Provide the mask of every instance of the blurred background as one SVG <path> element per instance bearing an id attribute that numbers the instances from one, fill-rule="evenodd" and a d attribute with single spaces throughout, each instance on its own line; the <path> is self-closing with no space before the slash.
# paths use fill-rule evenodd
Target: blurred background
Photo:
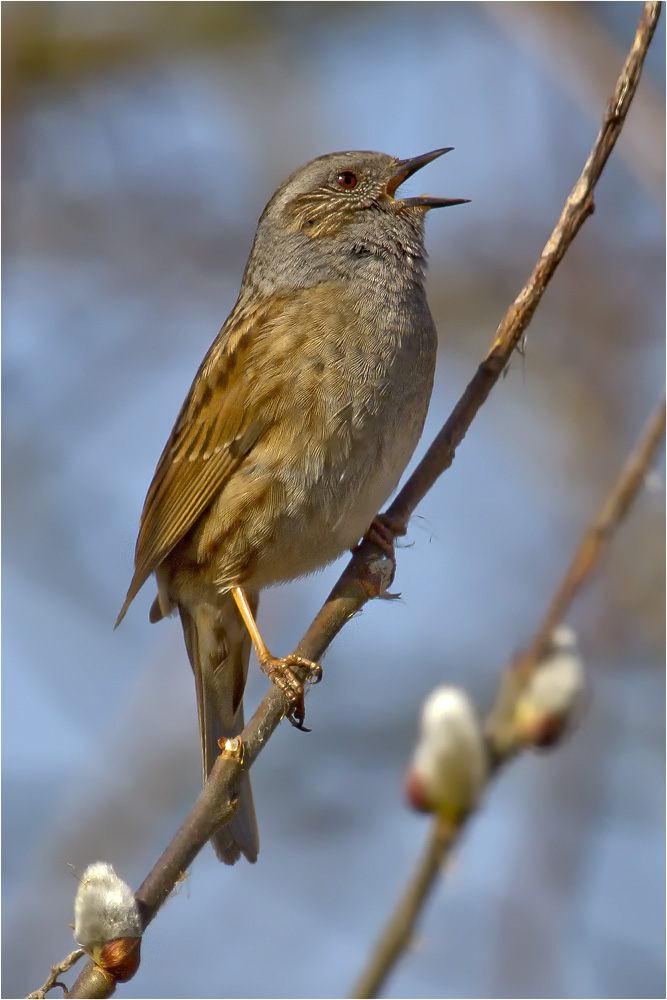
<path id="1" fill-rule="evenodd" d="M 178 621 L 148 625 L 153 584 L 146 585 L 118 632 L 111 630 L 130 578 L 138 518 L 153 469 L 198 364 L 234 303 L 259 214 L 275 189 L 294 168 L 324 152 L 367 147 L 406 158 L 448 144 L 456 149 L 415 178 L 411 190 L 473 200 L 428 218 L 429 296 L 441 339 L 436 386 L 419 458 L 489 346 L 497 324 L 534 264 L 586 159 L 641 13 L 640 3 L 2 3 L 3 219 L 3 996 L 25 996 L 71 948 L 75 872 L 103 858 L 136 888 L 177 828 L 199 791 L 201 778 L 194 689 Z M 308 699 L 309 736 L 283 725 L 252 771 L 262 842 L 259 863 L 224 869 L 207 846 L 146 935 L 140 972 L 118 995 L 149 997 L 339 997 L 349 990 L 424 842 L 428 821 L 403 807 L 401 785 L 425 695 L 443 681 L 463 684 L 483 711 L 491 703 L 501 667 L 535 627 L 581 534 L 660 394 L 664 378 L 664 15 L 628 122 L 596 193 L 596 209 L 557 273 L 529 330 L 527 344 L 474 423 L 454 463 L 417 512 L 397 564 L 401 602 L 376 602 L 346 628 L 326 656 L 323 682 Z M 594 584 L 571 612 L 592 681 L 590 704 L 579 731 L 553 756 L 520 760 L 497 784 L 423 917 L 418 939 L 387 986 L 389 997 L 664 997 L 664 463 L 661 459 Z M 317 576 L 263 594 L 260 621 L 271 650 L 291 651 L 342 570 L 343 561 Z M 268 683 L 252 663 L 245 707 L 253 711 Z"/>

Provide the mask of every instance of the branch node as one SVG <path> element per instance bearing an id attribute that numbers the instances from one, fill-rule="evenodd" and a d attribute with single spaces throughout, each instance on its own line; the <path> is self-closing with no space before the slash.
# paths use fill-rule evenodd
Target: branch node
<path id="1" fill-rule="evenodd" d="M 371 600 L 382 596 L 393 581 L 395 570 L 395 562 L 383 555 L 381 558 L 375 557 L 364 562 L 361 578 L 361 584 L 367 599 Z"/>

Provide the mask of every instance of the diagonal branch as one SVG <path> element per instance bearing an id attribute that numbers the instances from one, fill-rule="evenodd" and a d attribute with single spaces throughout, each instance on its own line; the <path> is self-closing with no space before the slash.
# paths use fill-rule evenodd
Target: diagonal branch
<path id="1" fill-rule="evenodd" d="M 645 3 L 634 41 L 605 111 L 601 128 L 582 172 L 567 200 L 558 222 L 528 280 L 500 323 L 490 350 L 420 464 L 393 502 L 387 513 L 406 524 L 410 516 L 440 475 L 452 464 L 456 449 L 463 439 L 473 419 L 508 363 L 530 321 L 555 270 L 586 219 L 594 210 L 593 192 L 621 130 L 638 84 L 645 56 L 656 28 L 660 10 L 660 3 Z"/>
<path id="2" fill-rule="evenodd" d="M 491 778 L 521 749 L 511 731 L 510 719 L 523 685 L 546 651 L 547 641 L 555 627 L 560 624 L 572 603 L 599 563 L 616 530 L 639 493 L 656 451 L 665 434 L 665 399 L 664 395 L 649 419 L 638 441 L 599 510 L 584 533 L 573 557 L 533 637 L 519 659 L 506 670 L 501 680 L 496 702 L 489 715 L 486 728 L 492 754 Z M 406 886 L 350 996 L 356 998 L 376 997 L 391 971 L 412 940 L 416 924 L 432 890 L 446 870 L 446 863 L 473 813 L 468 813 L 458 824 L 448 823 L 438 816 L 432 821 L 427 844 Z"/>
<path id="3" fill-rule="evenodd" d="M 562 579 L 534 635 L 504 676 L 496 703 L 487 723 L 487 732 L 495 752 L 504 757 L 510 752 L 514 741 L 511 732 L 510 718 L 518 695 L 548 650 L 554 629 L 563 621 L 570 606 L 598 565 L 617 528 L 638 494 L 657 448 L 665 433 L 665 395 L 651 415 L 635 447 L 629 456 L 617 479 L 582 538 Z"/>
<path id="4" fill-rule="evenodd" d="M 557 266 L 593 208 L 593 190 L 618 137 L 639 81 L 643 62 L 659 17 L 660 3 L 645 3 L 634 42 L 605 113 L 602 126 L 579 180 L 575 186 L 531 276 L 499 326 L 489 353 L 480 365 L 452 413 L 388 512 L 394 522 L 404 526 L 420 501 L 450 464 L 472 421 L 511 358 Z M 277 688 L 269 691 L 242 733 L 243 760 L 223 755 L 218 760 L 188 817 L 136 894 L 146 927 L 213 831 L 230 818 L 243 769 L 249 769 L 286 713 L 285 699 Z M 366 541 L 357 551 L 295 651 L 306 658 L 317 661 L 346 622 L 372 598 L 382 593 L 388 582 L 390 564 L 377 546 Z M 74 985 L 70 997 L 110 996 L 114 989 L 94 973 L 95 966 L 89 961 Z"/>

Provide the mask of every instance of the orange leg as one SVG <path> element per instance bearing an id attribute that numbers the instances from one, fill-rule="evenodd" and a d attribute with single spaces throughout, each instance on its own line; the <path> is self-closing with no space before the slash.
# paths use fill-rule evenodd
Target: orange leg
<path id="1" fill-rule="evenodd" d="M 284 693 L 293 707 L 290 718 L 294 716 L 295 724 L 302 729 L 305 716 L 304 693 L 303 684 L 291 668 L 296 666 L 306 668 L 310 673 L 309 679 L 313 684 L 321 679 L 322 669 L 319 664 L 293 653 L 279 659 L 270 654 L 261 636 L 245 593 L 241 587 L 234 587 L 231 591 L 240 614 L 248 630 L 261 668 L 271 682 L 276 684 Z"/>

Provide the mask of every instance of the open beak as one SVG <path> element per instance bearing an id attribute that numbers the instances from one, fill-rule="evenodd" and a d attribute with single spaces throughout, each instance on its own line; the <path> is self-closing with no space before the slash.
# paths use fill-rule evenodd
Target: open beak
<path id="1" fill-rule="evenodd" d="M 453 149 L 453 147 L 447 147 L 432 151 L 410 159 L 402 160 L 397 163 L 396 170 L 387 183 L 386 190 L 388 195 L 395 198 L 395 192 L 401 184 L 424 166 Z M 412 198 L 400 199 L 401 205 L 431 208 L 444 207 L 467 203 L 471 199 L 459 199 L 435 198 L 427 196 Z"/>

